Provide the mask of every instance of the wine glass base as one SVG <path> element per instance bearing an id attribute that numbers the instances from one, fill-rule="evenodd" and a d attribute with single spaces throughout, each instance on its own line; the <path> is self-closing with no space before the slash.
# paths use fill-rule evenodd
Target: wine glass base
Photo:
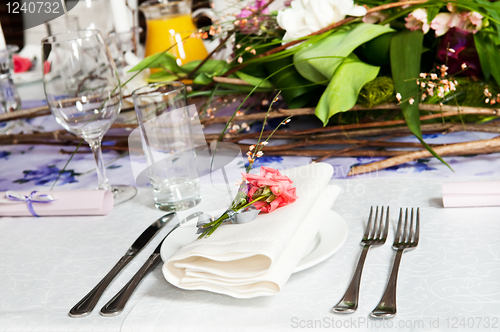
<path id="1" fill-rule="evenodd" d="M 112 192 L 114 196 L 114 206 L 116 206 L 125 202 L 133 198 L 137 195 L 137 190 L 135 187 L 126 185 L 113 185 L 112 188 Z"/>
<path id="2" fill-rule="evenodd" d="M 174 211 L 180 211 L 192 208 L 199 204 L 201 201 L 201 196 L 198 196 L 193 198 L 175 202 L 163 203 L 155 202 L 155 206 L 160 210 L 169 212 Z"/>

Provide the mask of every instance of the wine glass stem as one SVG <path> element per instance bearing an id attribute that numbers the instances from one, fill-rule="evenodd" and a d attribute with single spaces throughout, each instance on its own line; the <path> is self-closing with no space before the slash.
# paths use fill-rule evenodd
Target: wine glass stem
<path id="1" fill-rule="evenodd" d="M 105 168 L 102 155 L 101 146 L 101 138 L 96 140 L 89 140 L 88 143 L 92 150 L 96 164 L 96 168 L 98 179 L 98 189 L 108 190 L 112 191 L 112 188 L 106 176 L 105 172 Z"/>

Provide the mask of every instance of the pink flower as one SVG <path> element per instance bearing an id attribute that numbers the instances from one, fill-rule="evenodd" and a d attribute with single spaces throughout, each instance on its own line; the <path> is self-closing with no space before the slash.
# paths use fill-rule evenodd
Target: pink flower
<path id="1" fill-rule="evenodd" d="M 482 22 L 483 16 L 480 14 L 476 12 L 470 12 L 468 15 L 469 21 L 470 19 L 471 24 L 475 26 L 474 32 L 476 32 L 482 28 Z"/>
<path id="2" fill-rule="evenodd" d="M 436 36 L 441 36 L 448 32 L 450 25 L 449 25 L 454 15 L 455 14 L 447 13 L 440 13 L 436 15 L 436 16 L 432 21 L 429 27 L 436 31 L 435 32 Z"/>
<path id="3" fill-rule="evenodd" d="M 457 28 L 466 31 L 476 32 L 482 28 L 483 22 L 482 23 L 483 16 L 476 12 L 457 12 L 455 6 L 448 4 L 447 9 L 452 13 L 438 13 L 429 25 L 428 20 L 427 11 L 421 8 L 417 9 L 412 12 L 405 18 L 406 22 L 405 26 L 412 31 L 421 29 L 424 33 L 428 32 L 430 27 L 434 30 L 437 37 L 442 36 L 448 32 L 450 28 Z"/>
<path id="4" fill-rule="evenodd" d="M 278 170 L 262 166 L 261 168 L 260 175 L 245 173 L 241 175 L 249 182 L 250 188 L 248 193 L 248 197 L 250 201 L 255 199 L 268 189 L 272 193 L 266 200 L 253 203 L 255 207 L 265 213 L 269 213 L 280 207 L 285 206 L 293 202 L 298 198 L 296 195 L 296 188 L 292 186 L 293 182 L 287 176 L 283 176 Z"/>
<path id="5" fill-rule="evenodd" d="M 451 28 L 455 27 L 463 29 L 464 25 L 464 15 L 457 13 L 454 12 L 448 24 L 449 27 Z"/>
<path id="6" fill-rule="evenodd" d="M 390 16 L 388 14 L 384 14 L 380 12 L 374 12 L 365 15 L 362 20 L 364 23 L 368 23 L 375 24 L 383 21 Z"/>
<path id="7" fill-rule="evenodd" d="M 421 29 L 424 33 L 424 34 L 428 32 L 430 28 L 430 26 L 428 23 L 427 15 L 427 11 L 425 9 L 419 8 L 409 14 L 405 19 L 407 23 L 405 25 L 408 29 L 412 30 L 412 31 Z"/>
<path id="8" fill-rule="evenodd" d="M 32 61 L 31 63 L 30 59 L 21 57 L 16 55 L 13 55 L 12 57 L 14 68 L 14 72 L 16 73 L 20 73 L 28 71 L 32 66 Z"/>
<path id="9" fill-rule="evenodd" d="M 448 24 L 449 28 L 456 28 L 467 31 L 476 32 L 482 29 L 483 21 L 482 23 L 483 16 L 476 12 L 470 11 L 472 12 L 456 12 L 456 7 L 449 5 L 447 7 L 452 13 L 451 19 Z"/>
<path id="10" fill-rule="evenodd" d="M 241 18 L 246 18 L 250 16 L 255 12 L 265 5 L 266 5 L 267 1 L 265 0 L 255 0 L 255 5 L 246 7 L 241 10 L 240 14 L 236 15 L 236 17 Z M 269 7 L 267 7 L 260 13 L 264 15 L 269 15 Z"/>
<path id="11" fill-rule="evenodd" d="M 51 68 L 51 64 L 47 59 L 45 62 L 44 60 L 43 66 L 43 70 L 44 74 L 46 74 L 50 72 Z"/>

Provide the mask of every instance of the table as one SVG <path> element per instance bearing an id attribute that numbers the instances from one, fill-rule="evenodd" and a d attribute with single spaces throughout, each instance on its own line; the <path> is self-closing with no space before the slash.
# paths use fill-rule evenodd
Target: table
<path id="1" fill-rule="evenodd" d="M 346 179 L 345 175 L 350 164 L 368 161 L 354 158 L 328 159 L 337 172 L 331 182 L 342 187 L 342 192 L 332 208 L 346 220 L 349 231 L 345 244 L 329 259 L 311 268 L 292 275 L 283 291 L 275 296 L 241 300 L 208 292 L 179 290 L 165 281 L 159 267 L 144 279 L 121 315 L 110 318 L 101 317 L 97 312 L 133 275 L 172 226 L 167 226 L 125 269 L 109 287 L 90 316 L 79 319 L 68 318 L 67 311 L 102 278 L 140 233 L 154 220 L 164 214 L 153 207 L 151 191 L 142 188 L 133 200 L 116 207 L 108 216 L 94 217 L 0 218 L 0 331 L 259 331 L 328 329 L 371 330 L 452 330 L 474 328 L 499 330 L 500 282 L 498 276 L 500 269 L 500 207 L 443 209 L 441 201 L 441 185 L 446 181 L 499 179 L 499 155 L 444 158 L 455 169 L 454 173 L 435 160 L 423 160 L 392 169 Z M 58 153 L 61 147 L 28 146 L 0 146 L 0 190 L 48 190 L 70 155 Z M 417 207 L 421 208 L 421 240 L 418 248 L 403 255 L 398 284 L 398 314 L 394 320 L 380 321 L 368 320 L 368 315 L 378 302 L 385 287 L 394 253 L 391 247 L 399 207 Z M 342 296 L 349 282 L 360 251 L 360 243 L 370 206 L 387 205 L 391 208 L 391 226 L 387 243 L 382 247 L 371 249 L 366 262 L 361 285 L 359 310 L 351 316 L 332 315 L 329 310 Z M 57 190 L 93 188 L 97 182 L 91 154 L 77 154 L 56 186 Z M 104 155 L 111 184 L 134 184 L 127 157 L 110 151 Z M 269 158 L 261 158 L 261 164 L 273 167 L 289 167 L 310 163 L 310 158 Z M 216 205 L 225 206 L 225 202 L 218 197 L 206 197 L 196 210 L 212 209 Z M 36 120 L 49 127 L 54 125 L 48 117 Z M 486 134 L 468 133 L 457 138 L 466 140 L 470 134 L 484 138 Z M 425 138 L 429 141 L 450 139 L 438 136 Z M 181 218 L 195 210 L 179 212 Z"/>

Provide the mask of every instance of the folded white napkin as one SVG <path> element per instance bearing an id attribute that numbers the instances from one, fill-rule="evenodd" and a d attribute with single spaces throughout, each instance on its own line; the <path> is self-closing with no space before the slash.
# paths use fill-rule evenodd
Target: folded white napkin
<path id="1" fill-rule="evenodd" d="M 280 291 L 305 253 L 324 220 L 325 214 L 331 207 L 340 191 L 338 186 L 326 186 L 333 173 L 333 167 L 327 164 L 319 163 L 286 170 L 281 173 L 291 178 L 296 187 L 298 199 L 290 205 L 280 208 L 269 214 L 260 214 L 254 221 L 244 224 L 231 224 L 222 226 L 208 238 L 197 240 L 182 248 L 165 262 L 163 269 L 164 276 L 170 283 L 180 288 L 191 290 L 205 290 L 228 295 L 238 298 L 249 298 L 274 294 Z"/>
<path id="2" fill-rule="evenodd" d="M 443 202 L 443 207 L 475 207 L 496 206 L 500 206 L 500 181 L 476 181 L 472 182 L 462 182 L 444 183 L 442 188 Z"/>

